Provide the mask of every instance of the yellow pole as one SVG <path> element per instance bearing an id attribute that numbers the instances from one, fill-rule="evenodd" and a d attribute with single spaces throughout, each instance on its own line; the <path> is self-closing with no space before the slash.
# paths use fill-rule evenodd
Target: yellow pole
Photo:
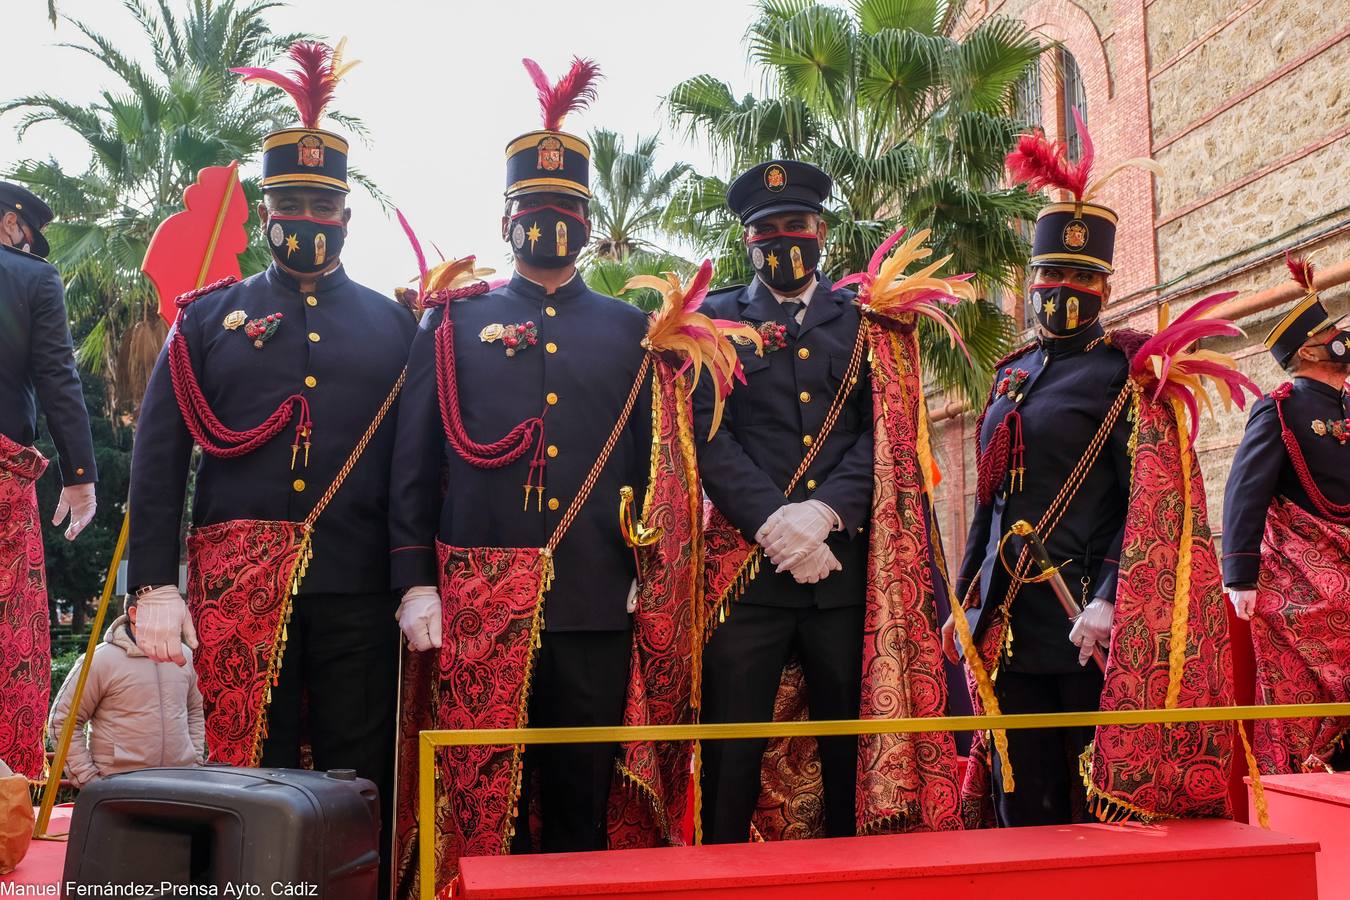
<path id="1" fill-rule="evenodd" d="M 418 840 L 420 876 L 420 895 L 423 900 L 433 900 L 435 893 L 435 857 L 436 827 L 434 811 L 434 744 L 424 731 L 419 737 L 419 787 Z"/>
<path id="2" fill-rule="evenodd" d="M 33 837 L 40 840 L 65 840 L 68 835 L 49 835 L 47 831 L 76 722 L 80 703 L 95 649 L 102 633 L 108 607 L 115 587 L 117 570 L 125 551 L 129 529 L 129 509 L 128 505 L 115 546 L 101 598 L 83 657 L 69 711 L 63 726 L 42 798 Z"/>

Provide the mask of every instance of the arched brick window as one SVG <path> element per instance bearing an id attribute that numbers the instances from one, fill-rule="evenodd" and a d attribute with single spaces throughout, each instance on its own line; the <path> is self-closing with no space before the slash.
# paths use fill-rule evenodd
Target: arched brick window
<path id="1" fill-rule="evenodd" d="M 1058 51 L 1058 70 L 1059 74 L 1061 130 L 1064 135 L 1070 160 L 1076 162 L 1081 157 L 1082 143 L 1072 109 L 1077 108 L 1085 123 L 1090 121 L 1087 100 L 1087 92 L 1081 70 L 1074 56 L 1066 49 L 1061 47 Z"/>
<path id="2" fill-rule="evenodd" d="M 1013 91 L 1014 117 L 1029 129 L 1042 126 L 1042 94 L 1041 75 L 1038 66 L 1032 66 L 1014 86 Z"/>

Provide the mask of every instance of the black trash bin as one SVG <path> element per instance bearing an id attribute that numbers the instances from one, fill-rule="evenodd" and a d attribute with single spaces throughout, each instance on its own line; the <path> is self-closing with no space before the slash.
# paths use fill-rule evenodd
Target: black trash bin
<path id="1" fill-rule="evenodd" d="M 64 882 L 82 885 L 144 885 L 147 897 L 211 896 L 242 897 L 321 897 L 327 900 L 368 900 L 375 897 L 379 866 L 378 843 L 380 820 L 376 786 L 347 769 L 322 772 L 286 769 L 208 768 L 155 768 L 111 776 L 82 789 L 75 804 L 64 870 Z"/>

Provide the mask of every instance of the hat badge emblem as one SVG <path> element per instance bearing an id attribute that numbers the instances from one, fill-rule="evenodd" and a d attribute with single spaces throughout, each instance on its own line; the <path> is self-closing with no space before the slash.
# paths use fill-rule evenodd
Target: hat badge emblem
<path id="1" fill-rule="evenodd" d="M 302 166 L 312 168 L 322 167 L 324 163 L 324 142 L 318 135 L 309 134 L 301 138 L 297 143 L 298 153 L 298 163 Z"/>
<path id="2" fill-rule="evenodd" d="M 1087 225 L 1082 219 L 1074 219 L 1065 226 L 1062 235 L 1062 242 L 1065 248 L 1076 251 L 1082 249 L 1087 245 L 1089 237 L 1089 230 Z"/>
<path id="3" fill-rule="evenodd" d="M 773 192 L 781 192 L 787 185 L 787 175 L 785 170 L 781 165 L 775 164 L 770 166 L 765 170 L 764 179 L 766 188 Z"/>
<path id="4" fill-rule="evenodd" d="M 537 169 L 545 171 L 560 171 L 564 165 L 564 157 L 562 141 L 553 136 L 546 136 L 539 143 L 537 147 L 538 156 L 537 163 Z"/>

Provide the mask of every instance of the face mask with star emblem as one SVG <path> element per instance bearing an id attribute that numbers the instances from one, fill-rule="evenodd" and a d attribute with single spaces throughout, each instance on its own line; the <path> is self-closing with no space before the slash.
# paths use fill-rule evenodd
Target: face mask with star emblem
<path id="1" fill-rule="evenodd" d="M 589 227 L 585 219 L 576 213 L 557 206 L 543 205 L 521 209 L 511 216 L 508 237 L 514 255 L 523 262 L 545 269 L 562 268 L 573 263 L 589 239 Z"/>
<path id="2" fill-rule="evenodd" d="M 818 265 L 821 252 L 819 237 L 813 232 L 792 232 L 777 231 L 751 236 L 747 243 L 750 262 L 758 277 L 769 287 L 779 292 L 790 293 L 803 287 L 813 276 Z"/>
<path id="3" fill-rule="evenodd" d="M 267 243 L 275 260 L 288 269 L 305 274 L 319 273 L 329 267 L 338 259 L 344 243 L 345 231 L 343 222 L 300 216 L 286 216 L 275 214 L 269 216 L 266 228 Z"/>
<path id="4" fill-rule="evenodd" d="M 1089 326 L 1097 320 L 1103 304 L 1103 294 L 1067 282 L 1031 285 L 1029 301 L 1040 325 L 1050 334 L 1061 337 L 1069 336 Z"/>

